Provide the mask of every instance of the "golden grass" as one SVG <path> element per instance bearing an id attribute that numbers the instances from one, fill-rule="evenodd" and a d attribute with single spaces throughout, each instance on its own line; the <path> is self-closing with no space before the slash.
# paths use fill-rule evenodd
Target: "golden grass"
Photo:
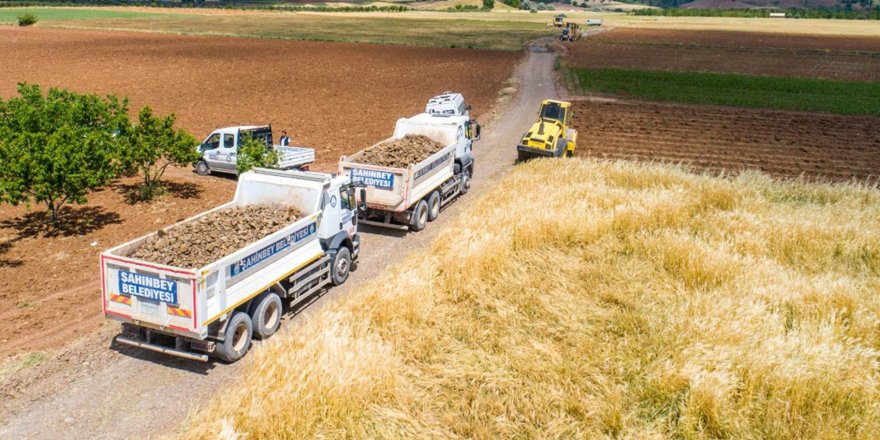
<path id="1" fill-rule="evenodd" d="M 518 167 L 441 232 L 428 252 L 420 253 L 257 348 L 241 381 L 219 391 L 215 399 L 188 420 L 183 437 L 311 438 L 316 437 L 395 438 L 775 438 L 880 438 L 880 192 L 876 188 L 774 181 L 760 173 L 721 178 L 695 174 L 670 166 L 574 159 L 535 161 Z"/>

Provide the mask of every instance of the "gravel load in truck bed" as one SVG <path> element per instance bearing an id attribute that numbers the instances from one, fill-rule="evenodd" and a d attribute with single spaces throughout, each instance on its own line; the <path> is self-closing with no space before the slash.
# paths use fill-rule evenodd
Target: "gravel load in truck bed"
<path id="1" fill-rule="evenodd" d="M 415 164 L 424 160 L 428 157 L 444 148 L 444 145 L 424 135 L 405 135 L 404 137 L 396 140 L 384 142 L 365 151 L 357 158 L 357 162 L 361 163 L 398 168 L 404 168 L 411 164 Z"/>
<path id="2" fill-rule="evenodd" d="M 248 245 L 277 231 L 299 219 L 302 215 L 296 208 L 284 206 L 251 205 L 247 206 L 231 208 L 209 214 L 196 221 L 178 226 L 166 231 L 159 231 L 158 236 L 152 237 L 130 256 L 156 263 L 185 268 L 199 268 Z"/>

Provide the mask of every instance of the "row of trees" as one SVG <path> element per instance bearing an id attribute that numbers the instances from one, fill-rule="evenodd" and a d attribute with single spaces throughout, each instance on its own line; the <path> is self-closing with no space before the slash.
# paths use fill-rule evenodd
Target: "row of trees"
<path id="1" fill-rule="evenodd" d="M 142 181 L 139 194 L 145 200 L 160 193 L 162 176 L 169 166 L 189 164 L 198 158 L 195 138 L 184 130 L 174 129 L 175 115 L 155 116 L 150 107 L 141 108 L 136 122 L 129 119 L 128 100 L 110 96 L 103 98 L 93 94 L 79 94 L 61 89 L 50 89 L 44 94 L 38 85 L 18 84 L 18 96 L 5 101 L 0 100 L 0 202 L 16 205 L 45 202 L 53 223 L 57 225 L 59 208 L 69 203 L 84 204 L 89 193 L 109 184 L 115 177 L 140 175 Z"/>

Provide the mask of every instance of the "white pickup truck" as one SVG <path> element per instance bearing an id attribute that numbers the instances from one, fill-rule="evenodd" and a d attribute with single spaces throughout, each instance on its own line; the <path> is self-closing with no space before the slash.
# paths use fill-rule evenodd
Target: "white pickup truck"
<path id="1" fill-rule="evenodd" d="M 340 157 L 339 172 L 353 182 L 365 185 L 366 209 L 359 211 L 362 224 L 405 230 L 419 231 L 425 228 L 427 222 L 435 220 L 440 214 L 441 207 L 449 203 L 461 194 L 467 193 L 474 170 L 472 143 L 480 138 L 480 125 L 466 116 L 439 116 L 424 113 L 408 118 L 403 118 L 397 121 L 393 136 L 349 157 Z M 424 135 L 444 145 L 444 148 L 418 163 L 411 164 L 404 168 L 396 168 L 360 163 L 359 159 L 364 152 L 383 143 L 402 138 L 408 134 Z"/>
<path id="2" fill-rule="evenodd" d="M 100 257 L 104 317 L 122 321 L 124 332 L 115 339 L 120 343 L 205 362 L 210 355 L 229 362 L 237 361 L 248 351 L 252 337 L 266 338 L 274 334 L 280 324 L 283 298 L 296 304 L 328 285 L 339 285 L 347 280 L 352 263 L 358 258 L 360 242 L 357 230 L 357 211 L 355 191 L 347 177 L 319 173 L 257 169 L 240 175 L 233 201 L 166 228 L 164 232 L 217 211 L 254 204 L 292 205 L 304 215 L 300 220 L 202 267 L 173 267 L 128 257 L 159 231 L 104 251 Z"/>
<path id="3" fill-rule="evenodd" d="M 279 158 L 278 168 L 283 170 L 288 169 L 298 169 L 307 170 L 307 165 L 315 161 L 314 149 L 302 147 L 273 145 L 273 138 L 271 125 L 263 126 L 236 126 L 220 128 L 214 131 L 197 147 L 200 157 L 194 164 L 196 172 L 202 175 L 207 175 L 213 172 L 237 174 L 237 157 L 238 149 L 245 136 L 251 136 L 265 142 L 268 148 L 273 148 L 278 152 Z"/>

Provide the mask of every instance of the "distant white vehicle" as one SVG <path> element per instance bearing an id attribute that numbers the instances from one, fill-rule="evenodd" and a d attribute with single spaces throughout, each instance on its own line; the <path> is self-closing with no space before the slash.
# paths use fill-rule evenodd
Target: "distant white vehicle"
<path id="1" fill-rule="evenodd" d="M 592 18 L 594 19 L 589 19 L 586 21 L 586 25 L 589 26 L 602 26 L 603 22 L 604 21 L 600 18 Z"/>
<path id="2" fill-rule="evenodd" d="M 469 116 L 470 105 L 467 104 L 462 94 L 448 91 L 429 99 L 424 112 L 433 116 Z"/>
<path id="3" fill-rule="evenodd" d="M 201 175 L 207 175 L 215 172 L 222 173 L 237 174 L 237 153 L 244 136 L 251 136 L 265 142 L 268 148 L 273 148 L 279 153 L 279 169 L 302 169 L 315 160 L 314 150 L 310 148 L 274 145 L 271 125 L 261 126 L 233 126 L 216 129 L 197 147 L 200 157 L 194 164 L 196 172 Z"/>

